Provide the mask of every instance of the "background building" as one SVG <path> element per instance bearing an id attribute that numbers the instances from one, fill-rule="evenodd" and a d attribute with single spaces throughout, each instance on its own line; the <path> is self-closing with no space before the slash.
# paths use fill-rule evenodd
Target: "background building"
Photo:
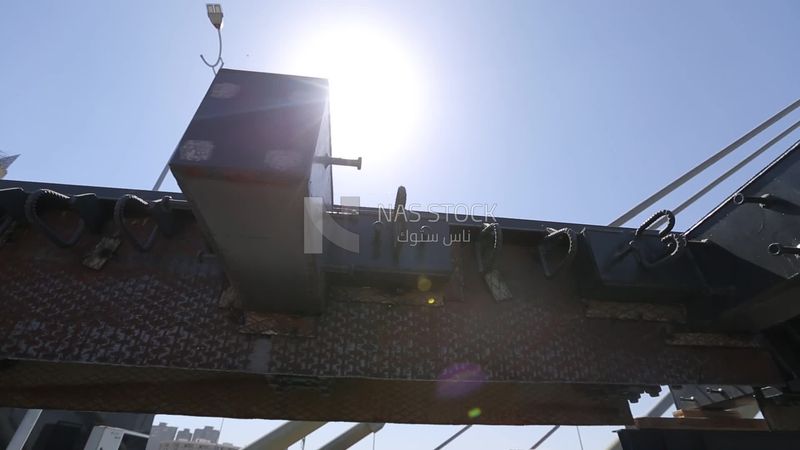
<path id="1" fill-rule="evenodd" d="M 175 440 L 177 431 L 177 426 L 170 426 L 164 422 L 160 422 L 160 423 L 151 427 L 150 436 L 147 443 L 146 450 L 158 450 L 162 442 Z"/>
<path id="2" fill-rule="evenodd" d="M 164 441 L 160 445 L 159 450 L 239 450 L 240 447 L 235 446 L 229 443 L 222 444 L 209 442 L 203 442 L 197 441 L 189 442 L 181 440 Z"/>
<path id="3" fill-rule="evenodd" d="M 194 434 L 192 439 L 195 441 L 200 441 L 204 440 L 213 443 L 217 443 L 219 439 L 220 435 L 220 430 L 215 429 L 211 426 L 206 426 L 201 429 L 195 429 Z"/>
<path id="4" fill-rule="evenodd" d="M 177 432 L 176 437 L 175 435 L 175 440 L 190 441 L 192 440 L 192 433 L 189 428 L 185 428 L 182 430 Z"/>
<path id="5" fill-rule="evenodd" d="M 91 412 L 51 410 L 43 410 L 37 420 L 25 444 L 25 450 L 66 450 L 83 449 L 92 430 L 97 425 L 105 425 L 147 434 L 150 430 L 154 415 L 150 414 Z M 0 408 L 0 449 L 5 449 L 28 410 L 19 408 Z"/>

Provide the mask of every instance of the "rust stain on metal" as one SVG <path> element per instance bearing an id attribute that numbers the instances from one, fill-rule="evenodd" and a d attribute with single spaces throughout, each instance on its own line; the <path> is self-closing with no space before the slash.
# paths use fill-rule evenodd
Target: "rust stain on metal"
<path id="1" fill-rule="evenodd" d="M 227 286 L 222 292 L 220 296 L 219 305 L 222 308 L 241 309 L 242 305 L 241 300 L 235 288 L 231 286 Z"/>
<path id="2" fill-rule="evenodd" d="M 668 345 L 685 346 L 725 347 L 752 348 L 757 348 L 760 346 L 753 336 L 747 335 L 712 333 L 684 332 L 686 333 L 676 333 L 670 336 L 667 340 Z"/>
<path id="3" fill-rule="evenodd" d="M 510 290 L 503 280 L 499 270 L 493 269 L 483 274 L 484 279 L 488 287 L 492 294 L 492 297 L 498 302 L 510 300 L 513 298 Z"/>
<path id="4" fill-rule="evenodd" d="M 672 304 L 661 304 L 638 302 L 619 302 L 588 300 L 584 300 L 586 307 L 586 317 L 592 318 L 660 322 L 685 323 L 686 319 L 686 312 L 684 305 Z"/>
<path id="5" fill-rule="evenodd" d="M 103 269 L 103 267 L 114 254 L 121 244 L 121 238 L 114 236 L 104 236 L 84 258 L 82 262 L 84 266 L 97 270 Z"/>
<path id="6" fill-rule="evenodd" d="M 313 317 L 282 314 L 261 313 L 249 311 L 244 311 L 244 323 L 239 329 L 240 332 L 245 333 L 269 335 L 281 336 L 312 337 L 316 336 L 316 325 L 317 319 Z"/>
<path id="7" fill-rule="evenodd" d="M 421 290 L 407 289 L 364 287 L 340 286 L 329 286 L 329 299 L 333 301 L 371 303 L 387 305 L 410 306 L 439 307 L 445 306 L 445 295 L 442 289 Z"/>

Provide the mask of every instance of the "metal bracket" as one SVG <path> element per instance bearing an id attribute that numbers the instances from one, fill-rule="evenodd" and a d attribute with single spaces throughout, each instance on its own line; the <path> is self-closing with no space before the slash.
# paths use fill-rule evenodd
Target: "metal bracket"
<path id="1" fill-rule="evenodd" d="M 395 257 L 398 257 L 402 244 L 401 240 L 408 231 L 407 228 L 405 213 L 405 207 L 407 199 L 407 194 L 404 186 L 399 186 L 397 190 L 396 195 L 393 214 L 391 218 L 392 222 L 393 238 L 393 243 L 395 250 Z"/>
<path id="2" fill-rule="evenodd" d="M 103 267 L 114 254 L 121 244 L 121 239 L 116 236 L 104 236 L 84 258 L 82 264 L 87 267 L 97 270 L 103 269 Z"/>

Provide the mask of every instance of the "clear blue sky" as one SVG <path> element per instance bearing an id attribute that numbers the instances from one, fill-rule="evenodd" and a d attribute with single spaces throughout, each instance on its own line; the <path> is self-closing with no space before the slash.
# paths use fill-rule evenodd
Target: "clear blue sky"
<path id="1" fill-rule="evenodd" d="M 226 17 L 224 58 L 229 68 L 279 72 L 298 72 L 297 51 L 323 27 L 364 25 L 386 34 L 409 54 L 420 83 L 419 125 L 394 146 L 391 133 L 359 153 L 365 158 L 363 171 L 337 170 L 334 177 L 336 195 L 360 195 L 364 205 L 392 202 L 397 185 L 406 185 L 411 203 L 497 203 L 497 215 L 604 224 L 800 96 L 800 61 L 797 57 L 797 27 L 800 3 L 793 1 L 602 1 L 438 2 L 412 0 L 400 2 L 223 2 Z M 164 2 L 12 2 L 3 6 L 0 114 L 0 150 L 21 154 L 8 178 L 149 189 L 177 142 L 211 80 L 212 75 L 197 55 L 216 53 L 216 37 L 205 15 L 204 2 L 183 0 Z M 526 448 L 540 436 L 542 428 L 474 428 L 452 446 L 456 449 Z M 378 449 L 432 448 L 456 427 L 392 426 L 378 434 Z M 789 144 L 790 138 L 679 218 L 679 228 L 686 228 Z M 652 208 L 673 207 L 771 136 L 765 136 L 737 152 L 730 160 Z M 224 439 L 242 444 L 270 427 L 230 421 L 223 431 Z M 557 433 L 548 448 L 578 448 L 573 427 Z M 584 432 L 585 449 L 604 447 L 610 434 L 606 429 Z M 337 145 L 334 115 L 334 152 L 340 156 L 357 156 Z M 800 119 L 795 113 L 780 125 Z M 171 179 L 164 188 L 177 189 Z"/>

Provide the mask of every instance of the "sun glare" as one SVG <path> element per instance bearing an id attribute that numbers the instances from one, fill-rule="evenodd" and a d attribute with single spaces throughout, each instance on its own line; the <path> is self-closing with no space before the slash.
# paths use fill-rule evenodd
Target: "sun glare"
<path id="1" fill-rule="evenodd" d="M 332 136 L 334 152 L 340 156 L 363 156 L 368 160 L 402 148 L 417 126 L 420 112 L 421 87 L 412 60 L 397 40 L 377 30 L 348 27 L 320 33 L 304 44 L 294 56 L 298 74 L 328 78 L 330 85 L 330 100 Z"/>

